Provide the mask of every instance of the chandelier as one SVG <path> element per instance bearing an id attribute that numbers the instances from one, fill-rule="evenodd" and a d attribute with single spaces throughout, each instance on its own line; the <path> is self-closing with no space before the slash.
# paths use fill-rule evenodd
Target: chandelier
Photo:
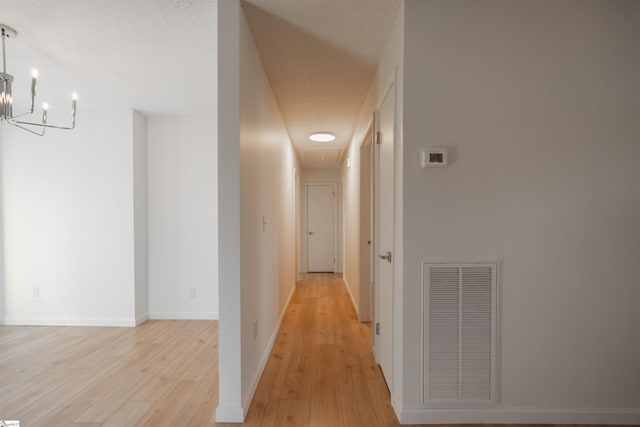
<path id="1" fill-rule="evenodd" d="M 7 73 L 6 66 L 5 41 L 7 39 L 16 37 L 17 33 L 14 29 L 0 23 L 0 28 L 2 43 L 2 61 L 3 67 L 0 73 L 0 122 L 5 121 L 10 124 L 39 136 L 43 136 L 47 128 L 70 130 L 75 128 L 77 105 L 77 93 L 72 93 L 71 112 L 71 126 L 59 126 L 48 124 L 47 119 L 48 104 L 46 102 L 42 104 L 42 116 L 40 121 L 30 121 L 29 119 L 35 110 L 35 99 L 37 91 L 37 86 L 38 72 L 34 68 L 31 73 L 30 109 L 28 111 L 18 115 L 13 115 L 13 103 L 12 88 L 13 76 Z"/>

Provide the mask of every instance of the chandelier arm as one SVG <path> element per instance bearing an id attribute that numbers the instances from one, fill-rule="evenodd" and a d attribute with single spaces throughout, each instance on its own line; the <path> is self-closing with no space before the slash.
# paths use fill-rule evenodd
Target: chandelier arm
<path id="1" fill-rule="evenodd" d="M 18 124 L 31 126 L 43 128 L 51 128 L 65 130 L 73 130 L 75 127 L 75 119 L 73 122 L 71 126 L 59 126 L 40 123 L 27 122 L 23 121 L 13 120 L 13 118 L 8 120 L 6 120 L 10 123 L 16 125 Z"/>
<path id="2" fill-rule="evenodd" d="M 36 135 L 40 136 L 44 136 L 46 129 L 47 128 L 42 127 L 42 132 L 37 132 L 31 129 L 16 123 L 22 123 L 11 120 L 7 120 L 8 123 L 16 127 Z"/>
<path id="3" fill-rule="evenodd" d="M 17 115 L 13 116 L 6 120 L 13 120 L 17 118 L 22 117 L 26 115 L 33 114 L 33 111 L 27 111 L 27 112 Z"/>

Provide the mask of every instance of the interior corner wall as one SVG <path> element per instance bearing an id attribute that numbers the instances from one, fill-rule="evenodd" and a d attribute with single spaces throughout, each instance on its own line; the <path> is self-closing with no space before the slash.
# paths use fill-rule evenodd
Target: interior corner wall
<path id="1" fill-rule="evenodd" d="M 375 108 L 373 100 L 375 93 L 372 86 L 365 101 L 356 127 L 356 131 L 346 153 L 341 169 L 341 173 L 344 184 L 343 204 L 344 226 L 344 262 L 343 271 L 345 284 L 348 290 L 358 317 L 362 321 L 370 321 L 370 314 L 361 312 L 364 297 L 361 293 L 367 291 L 368 287 L 361 277 L 361 265 L 363 257 L 368 256 L 361 251 L 361 239 L 366 239 L 360 232 L 361 215 L 362 215 L 360 200 L 361 191 L 360 182 L 362 168 L 360 154 L 360 150 L 366 130 L 370 125 Z"/>
<path id="2" fill-rule="evenodd" d="M 640 167 L 640 120 L 640 58 L 636 41 L 640 40 L 640 3 L 634 1 L 554 0 L 433 0 L 406 0 L 404 94 L 404 317 L 404 393 L 401 421 L 415 423 L 502 423 L 640 424 L 640 343 L 638 339 L 640 278 Z M 427 261 L 501 260 L 498 406 L 489 409 L 466 411 L 421 409 L 420 262 Z M 448 147 L 450 163 L 449 167 L 419 169 L 418 150 L 428 146 Z"/>
<path id="3" fill-rule="evenodd" d="M 241 69 L 240 65 L 242 24 L 243 18 L 240 1 L 235 0 L 218 0 L 217 20 L 218 90 L 218 198 L 219 320 L 218 340 L 219 344 L 218 370 L 219 374 L 219 399 L 216 411 L 216 422 L 242 422 L 245 414 L 243 395 L 243 349 L 242 330 L 243 314 L 241 282 L 241 198 L 240 186 L 241 174 L 240 149 L 240 103 Z"/>
<path id="4" fill-rule="evenodd" d="M 295 185 L 295 172 L 298 168 L 297 159 L 281 114 L 246 20 L 242 14 L 240 24 L 240 144 L 241 261 L 242 395 L 243 409 L 247 410 L 277 333 L 283 313 L 295 287 L 296 274 Z"/>
<path id="5" fill-rule="evenodd" d="M 145 116 L 136 110 L 132 111 L 133 119 L 132 125 L 133 143 L 133 161 L 134 211 L 134 240 L 135 290 L 134 294 L 135 302 L 135 320 L 137 325 L 148 319 L 148 231 L 147 186 L 147 120 Z"/>
<path id="6" fill-rule="evenodd" d="M 148 153 L 149 303 L 149 317 L 153 319 L 218 319 L 218 170 L 217 139 L 215 133 L 217 119 L 215 114 L 198 116 L 151 116 L 147 119 Z"/>
<path id="7" fill-rule="evenodd" d="M 343 164 L 341 171 L 344 182 L 343 206 L 344 214 L 344 267 L 343 269 L 344 281 L 353 303 L 358 318 L 362 320 L 361 305 L 361 297 L 360 293 L 364 286 L 361 282 L 360 271 L 361 254 L 359 245 L 360 239 L 360 184 L 359 180 L 361 167 L 359 154 L 360 142 L 352 140 Z M 347 168 L 347 162 L 351 164 Z"/>
<path id="8" fill-rule="evenodd" d="M 133 326 L 135 322 L 134 303 L 134 217 L 132 123 L 131 109 L 95 112 L 85 111 L 78 115 L 78 125 L 73 132 L 51 130 L 42 138 L 3 124 L 1 149 L 3 241 L 4 263 L 3 267 L 4 285 L 3 303 L 5 307 L 3 324 L 94 325 Z"/>

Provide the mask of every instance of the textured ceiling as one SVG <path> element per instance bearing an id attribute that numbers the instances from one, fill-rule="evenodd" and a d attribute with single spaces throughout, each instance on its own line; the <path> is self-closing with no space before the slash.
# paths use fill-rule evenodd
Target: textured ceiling
<path id="1" fill-rule="evenodd" d="M 14 76 L 14 99 L 18 110 L 27 105 L 31 68 L 36 66 L 40 70 L 39 101 L 48 101 L 51 106 L 50 118 L 55 120 L 58 110 L 68 114 L 68 98 L 73 90 L 80 94 L 78 119 L 85 110 L 94 109 L 132 107 L 149 114 L 190 114 L 215 111 L 217 92 L 216 0 L 0 0 L 0 22 L 17 29 L 18 37 L 7 42 L 7 71 Z M 243 6 L 263 62 L 288 128 L 304 167 L 338 167 L 341 156 L 349 142 L 384 45 L 396 16 L 400 0 L 248 0 Z M 338 139 L 326 146 L 310 142 L 307 135 L 316 130 L 332 131 Z"/>
<path id="2" fill-rule="evenodd" d="M 266 71 L 293 141 L 305 167 L 339 167 L 340 155 L 349 144 L 356 122 L 399 7 L 401 0 L 246 0 L 243 4 L 245 13 Z M 329 145 L 308 141 L 309 134 L 320 129 L 336 133 L 337 139 Z"/>
<path id="3" fill-rule="evenodd" d="M 74 90 L 79 93 L 79 119 L 83 109 L 102 108 L 106 106 L 129 106 L 148 113 L 189 114 L 205 111 L 215 111 L 217 69 L 216 0 L 0 0 L 0 22 L 18 30 L 18 37 L 7 42 L 7 70 L 15 78 L 14 97 L 18 104 L 27 102 L 31 67 L 37 67 L 40 73 L 38 99 L 50 101 L 53 113 L 57 104 L 63 103 L 66 113 L 69 94 Z"/>

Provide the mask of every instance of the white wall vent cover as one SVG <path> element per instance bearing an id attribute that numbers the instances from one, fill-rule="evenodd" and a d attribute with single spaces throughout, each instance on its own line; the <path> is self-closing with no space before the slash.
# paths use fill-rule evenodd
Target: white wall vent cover
<path id="1" fill-rule="evenodd" d="M 423 303 L 423 405 L 430 407 L 477 407 L 495 403 L 497 304 L 497 263 L 454 264 L 450 263 L 423 263 L 422 281 Z"/>

